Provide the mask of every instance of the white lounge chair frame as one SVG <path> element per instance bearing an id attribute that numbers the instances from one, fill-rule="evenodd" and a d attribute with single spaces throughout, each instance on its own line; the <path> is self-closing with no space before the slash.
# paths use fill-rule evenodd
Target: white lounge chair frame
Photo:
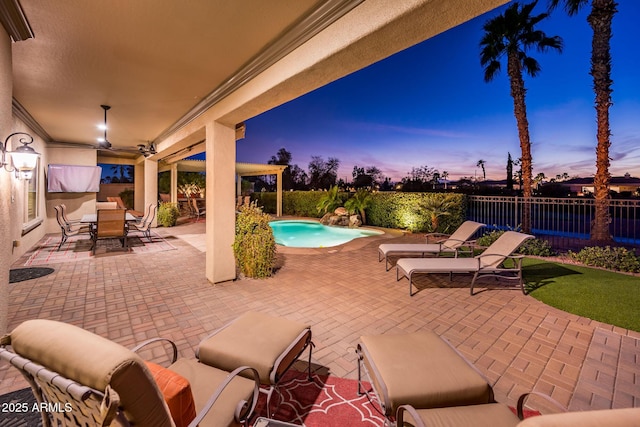
<path id="1" fill-rule="evenodd" d="M 443 273 L 474 273 L 470 288 L 470 294 L 474 296 L 474 286 L 477 279 L 481 276 L 490 276 L 513 280 L 517 280 L 523 293 L 526 294 L 522 277 L 522 262 L 524 255 L 511 255 L 528 239 L 533 238 L 533 236 L 513 231 L 507 231 L 501 236 L 481 254 L 473 258 L 403 258 L 398 260 L 396 264 L 396 276 L 397 282 L 405 276 L 409 281 L 409 295 L 413 297 L 413 274 Z M 512 260 L 514 265 L 510 267 L 506 267 L 502 264 L 508 259 Z"/>
<path id="2" fill-rule="evenodd" d="M 472 254 L 475 243 L 471 238 L 479 229 L 485 226 L 484 224 L 472 221 L 465 221 L 450 235 L 439 233 L 430 233 L 426 235 L 426 243 L 415 243 L 399 244 L 389 243 L 381 244 L 378 249 L 379 261 L 380 263 L 384 258 L 386 271 L 389 271 L 390 267 L 388 259 L 389 255 L 396 254 L 417 254 L 424 257 L 428 254 L 438 256 L 443 253 L 453 253 L 456 259 L 460 253 L 468 253 Z M 428 243 L 430 238 L 439 238 L 442 239 L 434 243 Z M 462 251 L 465 246 L 469 250 Z"/>

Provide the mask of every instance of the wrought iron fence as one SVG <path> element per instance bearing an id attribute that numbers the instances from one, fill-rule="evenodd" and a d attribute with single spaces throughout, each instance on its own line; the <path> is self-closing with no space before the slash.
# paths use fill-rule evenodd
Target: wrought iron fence
<path id="1" fill-rule="evenodd" d="M 554 247 L 568 249 L 584 246 L 589 238 L 591 227 L 595 214 L 594 199 L 578 198 L 556 198 L 532 197 L 530 199 L 532 233 L 538 237 L 549 241 Z M 522 213 L 525 200 L 521 197 L 493 196 L 468 196 L 467 219 L 485 223 L 489 228 L 506 229 L 517 229 L 521 224 Z M 610 232 L 614 241 L 622 245 L 640 246 L 640 200 L 610 200 Z"/>

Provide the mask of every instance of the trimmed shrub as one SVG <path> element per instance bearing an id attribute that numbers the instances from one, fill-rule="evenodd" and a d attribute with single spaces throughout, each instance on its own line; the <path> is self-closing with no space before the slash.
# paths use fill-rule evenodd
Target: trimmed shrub
<path id="1" fill-rule="evenodd" d="M 431 231 L 431 218 L 419 207 L 430 204 L 430 199 L 442 200 L 440 199 L 451 199 L 450 214 L 440 217 L 437 231 L 445 233 L 453 232 L 465 219 L 465 195 L 446 193 L 402 193 L 380 192 L 372 194 L 373 201 L 370 207 L 366 210 L 368 223 L 372 225 L 389 228 L 404 229 L 414 232 L 420 232 Z"/>
<path id="2" fill-rule="evenodd" d="M 635 252 L 622 247 L 599 247 L 586 247 L 576 253 L 571 251 L 567 252 L 570 258 L 589 266 L 599 267 L 612 270 L 637 273 L 640 272 L 640 259 L 636 256 Z"/>
<path id="3" fill-rule="evenodd" d="M 270 217 L 253 203 L 249 206 L 242 206 L 236 218 L 236 223 L 235 240 L 233 244 L 233 249 L 236 262 L 240 271 L 245 277 L 256 278 L 265 278 L 272 275 L 276 259 L 276 245 L 272 230 L 269 225 Z"/>
<path id="4" fill-rule="evenodd" d="M 427 204 L 430 199 L 451 199 L 450 214 L 439 218 L 438 232 L 448 233 L 452 232 L 465 220 L 466 202 L 465 196 L 461 194 L 445 193 L 412 193 L 378 192 L 371 194 L 371 204 L 365 209 L 367 224 L 374 226 L 399 229 L 404 229 L 414 232 L 424 232 L 431 231 L 431 219 L 420 207 L 423 201 Z M 283 193 L 283 215 L 289 215 L 316 218 L 323 216 L 317 210 L 318 203 L 327 192 L 321 191 L 293 191 Z M 264 208 L 264 212 L 275 213 L 276 209 L 276 192 L 261 192 L 253 193 L 252 197 Z M 350 195 L 346 192 L 340 192 L 338 195 L 343 205 Z"/>
<path id="5" fill-rule="evenodd" d="M 132 209 L 134 204 L 134 190 L 132 189 L 128 189 L 124 190 L 118 194 L 127 208 Z"/>
<path id="6" fill-rule="evenodd" d="M 162 202 L 159 207 L 157 215 L 157 223 L 165 227 L 171 227 L 175 225 L 180 213 L 178 205 L 176 203 L 166 202 Z"/>

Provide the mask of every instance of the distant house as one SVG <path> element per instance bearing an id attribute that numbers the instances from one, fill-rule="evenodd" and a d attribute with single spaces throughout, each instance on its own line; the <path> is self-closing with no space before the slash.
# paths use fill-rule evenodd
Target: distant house
<path id="1" fill-rule="evenodd" d="M 632 177 L 628 173 L 624 176 L 618 177 L 612 177 L 610 181 L 610 191 L 615 192 L 620 194 L 625 192 L 633 194 L 640 188 L 640 178 Z M 564 186 L 569 187 L 570 191 L 580 196 L 586 196 L 594 193 L 594 177 L 589 177 L 587 178 L 575 178 L 560 182 L 559 183 Z"/>

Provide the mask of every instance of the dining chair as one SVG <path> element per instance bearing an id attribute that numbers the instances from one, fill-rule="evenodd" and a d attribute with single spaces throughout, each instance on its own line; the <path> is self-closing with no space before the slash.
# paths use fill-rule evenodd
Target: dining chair
<path id="1" fill-rule="evenodd" d="M 200 217 L 205 215 L 206 214 L 206 210 L 199 207 L 197 199 L 193 198 L 191 199 L 194 215 L 195 217 L 196 215 L 196 222 L 198 222 Z"/>
<path id="2" fill-rule="evenodd" d="M 61 240 L 57 249 L 58 251 L 69 237 L 84 233 L 90 233 L 90 228 L 86 225 L 81 225 L 65 221 L 64 210 L 64 205 L 55 205 L 54 209 L 56 213 L 56 218 L 58 223 L 61 228 Z"/>
<path id="3" fill-rule="evenodd" d="M 157 209 L 157 204 L 149 204 L 145 210 L 146 211 L 145 215 L 140 222 L 136 223 L 132 223 L 129 225 L 134 227 L 136 231 L 140 231 L 150 242 L 152 241 L 150 233 L 151 231 L 151 226 L 155 217 Z"/>
<path id="4" fill-rule="evenodd" d="M 98 239 L 118 238 L 121 242 L 124 249 L 128 250 L 128 242 L 127 238 L 128 228 L 125 215 L 127 210 L 123 209 L 101 209 L 97 211 L 97 222 L 91 226 L 93 226 L 91 232 L 92 247 L 91 250 L 94 256 Z"/>

